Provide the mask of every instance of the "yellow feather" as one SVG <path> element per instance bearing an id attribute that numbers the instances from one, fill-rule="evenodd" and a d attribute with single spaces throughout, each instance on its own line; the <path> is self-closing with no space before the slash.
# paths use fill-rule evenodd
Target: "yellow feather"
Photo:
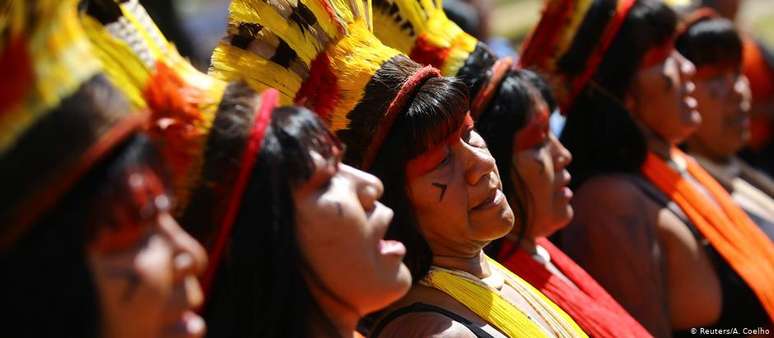
<path id="1" fill-rule="evenodd" d="M 95 55 L 99 58 L 103 65 L 105 74 L 111 83 L 123 93 L 128 99 L 135 109 L 143 109 L 147 107 L 142 90 L 149 79 L 150 73 L 146 66 L 125 43 L 115 38 L 105 29 L 103 25 L 90 16 L 85 15 L 81 15 L 81 21 L 94 47 Z"/>
<path id="2" fill-rule="evenodd" d="M 475 48 L 478 41 L 460 28 L 444 14 L 440 0 L 377 0 L 381 2 L 377 9 L 374 19 L 376 24 L 374 29 L 376 35 L 382 42 L 407 54 L 411 53 L 419 36 L 437 48 L 449 49 L 448 56 L 441 65 L 433 65 L 440 68 L 444 75 L 455 76 Z M 388 6 L 395 4 L 398 9 L 397 13 L 398 19 L 393 18 Z M 414 35 L 407 29 L 400 26 L 405 22 L 411 23 Z"/>
<path id="3" fill-rule="evenodd" d="M 281 95 L 281 103 L 286 104 L 291 104 L 296 93 L 300 88 L 302 80 L 298 75 L 268 60 L 256 57 L 256 55 L 244 50 L 232 46 L 222 41 L 212 54 L 212 67 L 209 74 L 219 79 L 226 80 L 242 79 L 252 88 L 257 91 L 261 91 L 271 88 L 277 89 Z"/>
<path id="4" fill-rule="evenodd" d="M 40 0 L 35 2 L 34 15 L 36 22 L 27 22 L 17 17 L 16 24 L 27 25 L 18 29 L 16 33 L 23 29 L 32 35 L 28 37 L 28 49 L 33 67 L 33 83 L 24 100 L 23 107 L 4 114 L 0 120 L 0 155 L 12 147 L 23 132 L 53 108 L 59 105 L 62 99 L 71 96 L 85 82 L 101 71 L 101 64 L 93 56 L 91 46 L 78 20 L 75 0 Z M 14 16 L 28 13 L 27 2 L 20 1 L 9 7 Z"/>
<path id="5" fill-rule="evenodd" d="M 560 55 L 564 55 L 566 51 L 570 48 L 571 44 L 574 39 L 579 27 L 583 21 L 592 3 L 592 0 L 579 0 L 574 3 L 575 7 L 571 12 L 572 14 L 567 24 L 561 32 L 561 36 L 558 41 L 555 53 L 553 53 L 553 58 L 547 61 L 546 65 L 555 65 L 558 60 L 557 59 Z"/>
<path id="6" fill-rule="evenodd" d="M 350 34 L 328 51 L 331 61 L 331 68 L 336 72 L 340 94 L 339 101 L 331 116 L 330 127 L 334 132 L 348 127 L 349 123 L 347 115 L 363 97 L 365 87 L 383 63 L 401 52 L 383 45 L 378 40 L 361 21 L 357 23 L 350 25 Z"/>

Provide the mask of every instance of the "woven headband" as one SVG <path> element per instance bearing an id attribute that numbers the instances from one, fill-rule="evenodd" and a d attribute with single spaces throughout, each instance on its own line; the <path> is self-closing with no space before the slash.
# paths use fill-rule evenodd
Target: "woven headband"
<path id="1" fill-rule="evenodd" d="M 481 114 L 491 101 L 496 91 L 499 87 L 506 75 L 513 65 L 513 60 L 509 57 L 498 59 L 492 67 L 491 74 L 481 90 L 477 94 L 471 104 L 470 111 L 472 119 L 476 121 Z"/>
<path id="2" fill-rule="evenodd" d="M 210 263 L 203 277 L 203 287 L 205 295 L 209 293 L 222 256 L 231 234 L 232 227 L 238 213 L 246 187 L 258 156 L 266 130 L 271 121 L 273 108 L 277 105 L 279 98 L 279 92 L 270 88 L 261 94 L 261 103 L 255 116 L 240 163 L 239 171 L 233 188 L 227 202 L 225 214 L 219 226 L 211 252 L 209 253 Z"/>
<path id="3" fill-rule="evenodd" d="M 392 127 L 399 113 L 404 110 L 411 101 L 419 87 L 421 87 L 428 79 L 442 76 L 439 70 L 431 66 L 425 66 L 408 78 L 390 104 L 387 111 L 377 126 L 373 137 L 364 154 L 361 169 L 366 170 L 370 168 L 380 148 Z"/>

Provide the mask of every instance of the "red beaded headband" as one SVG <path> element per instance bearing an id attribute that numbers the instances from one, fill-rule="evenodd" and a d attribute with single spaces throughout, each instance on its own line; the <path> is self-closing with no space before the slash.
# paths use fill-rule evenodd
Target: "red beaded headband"
<path id="1" fill-rule="evenodd" d="M 471 116 L 475 122 L 490 102 L 506 75 L 513 65 L 513 60 L 509 57 L 498 59 L 492 67 L 491 75 L 475 97 L 471 104 L 470 110 Z"/>
<path id="2" fill-rule="evenodd" d="M 442 76 L 439 70 L 431 66 L 425 66 L 414 74 L 404 83 L 396 96 L 390 104 L 384 116 L 377 126 L 373 137 L 364 154 L 360 169 L 367 170 L 373 163 L 377 154 L 393 125 L 399 113 L 405 109 L 407 105 L 411 102 L 417 89 L 423 85 L 428 79 Z"/>
<path id="3" fill-rule="evenodd" d="M 227 203 L 225 214 L 220 225 L 210 255 L 210 264 L 203 277 L 203 287 L 205 295 L 209 294 L 215 275 L 232 230 L 233 224 L 240 208 L 243 196 L 259 153 L 266 130 L 271 121 L 273 109 L 277 106 L 279 95 L 278 91 L 270 88 L 261 94 L 261 103 L 255 116 L 240 163 L 239 172 Z"/>

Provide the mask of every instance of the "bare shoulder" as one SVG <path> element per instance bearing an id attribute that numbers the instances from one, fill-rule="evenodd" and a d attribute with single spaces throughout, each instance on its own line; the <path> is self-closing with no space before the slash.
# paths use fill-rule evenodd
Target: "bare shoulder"
<path id="1" fill-rule="evenodd" d="M 616 243 L 630 243 L 634 241 L 641 243 L 643 239 L 652 240 L 656 239 L 655 233 L 660 207 L 645 195 L 643 191 L 630 179 L 616 175 L 605 175 L 590 179 L 582 184 L 576 192 L 572 202 L 575 213 L 574 218 L 567 229 L 566 233 L 574 233 L 594 242 L 612 240 Z"/>
<path id="2" fill-rule="evenodd" d="M 604 209 L 608 211 L 625 210 L 640 210 L 641 204 L 647 200 L 647 198 L 638 186 L 629 179 L 622 175 L 602 175 L 590 179 L 585 182 L 575 191 L 573 203 L 586 210 L 591 210 Z M 616 209 L 607 209 L 612 206 Z"/>
<path id="3" fill-rule="evenodd" d="M 562 235 L 561 242 L 563 249 L 651 332 L 657 336 L 668 335 L 671 330 L 668 316 L 667 299 L 663 248 L 659 236 L 659 223 L 663 213 L 662 207 L 646 195 L 639 186 L 627 177 L 610 175 L 596 177 L 585 182 L 576 193 L 573 203 L 575 216 Z"/>
<path id="4" fill-rule="evenodd" d="M 406 314 L 397 318 L 385 326 L 378 336 L 378 338 L 422 338 L 426 337 L 441 338 L 476 338 L 475 334 L 460 323 L 441 314 L 428 312 L 426 313 L 414 313 Z"/>

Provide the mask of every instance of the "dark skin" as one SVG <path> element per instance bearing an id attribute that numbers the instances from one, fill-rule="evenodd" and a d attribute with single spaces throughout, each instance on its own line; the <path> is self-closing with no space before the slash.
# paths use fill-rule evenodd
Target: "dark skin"
<path id="1" fill-rule="evenodd" d="M 588 181 L 577 190 L 573 203 L 576 213 L 563 238 L 563 248 L 581 265 L 615 298 L 656 337 L 670 337 L 672 331 L 710 325 L 720 316 L 721 294 L 719 282 L 707 254 L 684 223 L 669 210 L 660 206 L 626 178 L 618 176 L 603 176 Z"/>

